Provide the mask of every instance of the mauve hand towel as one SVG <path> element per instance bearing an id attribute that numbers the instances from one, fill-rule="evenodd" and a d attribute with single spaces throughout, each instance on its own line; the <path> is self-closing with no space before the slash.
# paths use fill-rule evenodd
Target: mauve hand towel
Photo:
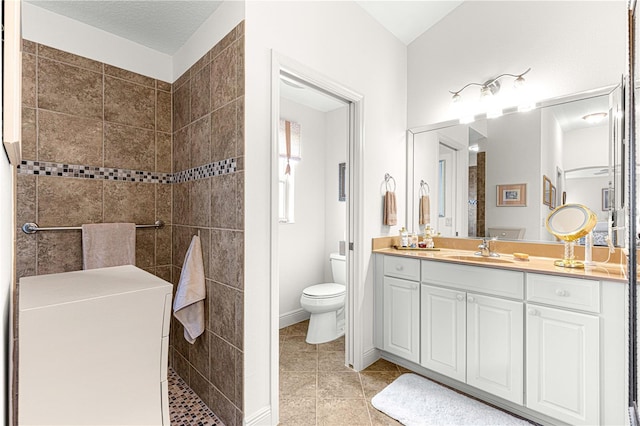
<path id="1" fill-rule="evenodd" d="M 419 205 L 419 225 L 423 225 L 430 224 L 430 200 L 428 195 L 420 196 Z"/>
<path id="2" fill-rule="evenodd" d="M 397 215 L 396 200 L 395 193 L 390 191 L 386 191 L 384 199 L 383 222 L 384 225 L 392 226 L 397 224 Z"/>
<path id="3" fill-rule="evenodd" d="M 100 224 L 83 224 L 82 226 L 83 270 L 125 265 L 135 265 L 135 247 L 136 243 L 135 232 L 136 228 L 134 223 L 104 223 Z"/>
<path id="4" fill-rule="evenodd" d="M 193 344 L 198 336 L 204 332 L 205 328 L 204 301 L 206 294 L 205 280 L 203 259 L 200 238 L 194 235 L 186 255 L 176 293 L 173 306 L 174 312 L 174 317 L 180 321 L 184 327 L 184 337 L 189 343 Z"/>

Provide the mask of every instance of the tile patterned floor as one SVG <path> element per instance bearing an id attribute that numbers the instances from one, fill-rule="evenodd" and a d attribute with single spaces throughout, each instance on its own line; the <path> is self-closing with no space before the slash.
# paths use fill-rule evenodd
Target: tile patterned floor
<path id="1" fill-rule="evenodd" d="M 171 426 L 224 426 L 222 422 L 216 416 L 193 391 L 172 369 L 169 369 L 168 377 L 169 387 L 169 398 L 170 418 Z"/>
<path id="2" fill-rule="evenodd" d="M 305 342 L 308 320 L 280 330 L 280 425 L 398 425 L 401 424 L 372 407 L 370 403 L 371 398 L 407 370 L 385 360 L 380 360 L 359 373 L 344 365 L 344 338 L 320 345 L 310 345 Z"/>

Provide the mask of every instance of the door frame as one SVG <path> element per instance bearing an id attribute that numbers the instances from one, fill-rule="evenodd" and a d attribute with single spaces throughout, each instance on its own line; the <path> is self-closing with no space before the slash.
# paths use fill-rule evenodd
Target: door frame
<path id="1" fill-rule="evenodd" d="M 279 420 L 279 270 L 278 185 L 278 135 L 280 112 L 280 91 L 279 87 L 280 75 L 283 72 L 307 85 L 345 101 L 348 105 L 349 113 L 349 132 L 347 166 L 347 248 L 346 252 L 347 274 L 347 292 L 345 304 L 345 315 L 347 331 L 345 338 L 345 364 L 352 365 L 354 369 L 359 370 L 364 366 L 363 354 L 364 340 L 363 332 L 364 314 L 362 309 L 364 298 L 364 283 L 366 275 L 366 265 L 362 248 L 365 247 L 364 234 L 364 109 L 364 97 L 338 82 L 292 59 L 272 50 L 271 55 L 272 68 L 271 77 L 271 157 L 270 224 L 270 310 L 271 314 L 270 357 L 270 394 L 271 418 L 275 425 Z"/>

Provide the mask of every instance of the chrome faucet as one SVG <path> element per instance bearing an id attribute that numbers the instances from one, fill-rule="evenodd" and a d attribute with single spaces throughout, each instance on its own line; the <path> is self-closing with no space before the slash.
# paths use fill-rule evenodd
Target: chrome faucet
<path id="1" fill-rule="evenodd" d="M 495 237 L 488 239 L 484 237 L 481 244 L 477 247 L 481 250 L 477 252 L 476 251 L 475 255 L 485 257 L 499 257 L 498 253 L 493 252 L 492 247 L 492 243 L 498 239 Z"/>

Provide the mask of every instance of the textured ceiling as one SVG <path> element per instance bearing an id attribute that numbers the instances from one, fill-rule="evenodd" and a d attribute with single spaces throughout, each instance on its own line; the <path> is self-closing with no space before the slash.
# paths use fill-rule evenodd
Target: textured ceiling
<path id="1" fill-rule="evenodd" d="M 25 0 L 24 1 L 52 12 L 84 23 L 166 54 L 173 55 L 217 8 L 223 2 L 211 0 L 202 1 L 184 0 L 147 0 L 141 1 L 115 0 Z"/>

